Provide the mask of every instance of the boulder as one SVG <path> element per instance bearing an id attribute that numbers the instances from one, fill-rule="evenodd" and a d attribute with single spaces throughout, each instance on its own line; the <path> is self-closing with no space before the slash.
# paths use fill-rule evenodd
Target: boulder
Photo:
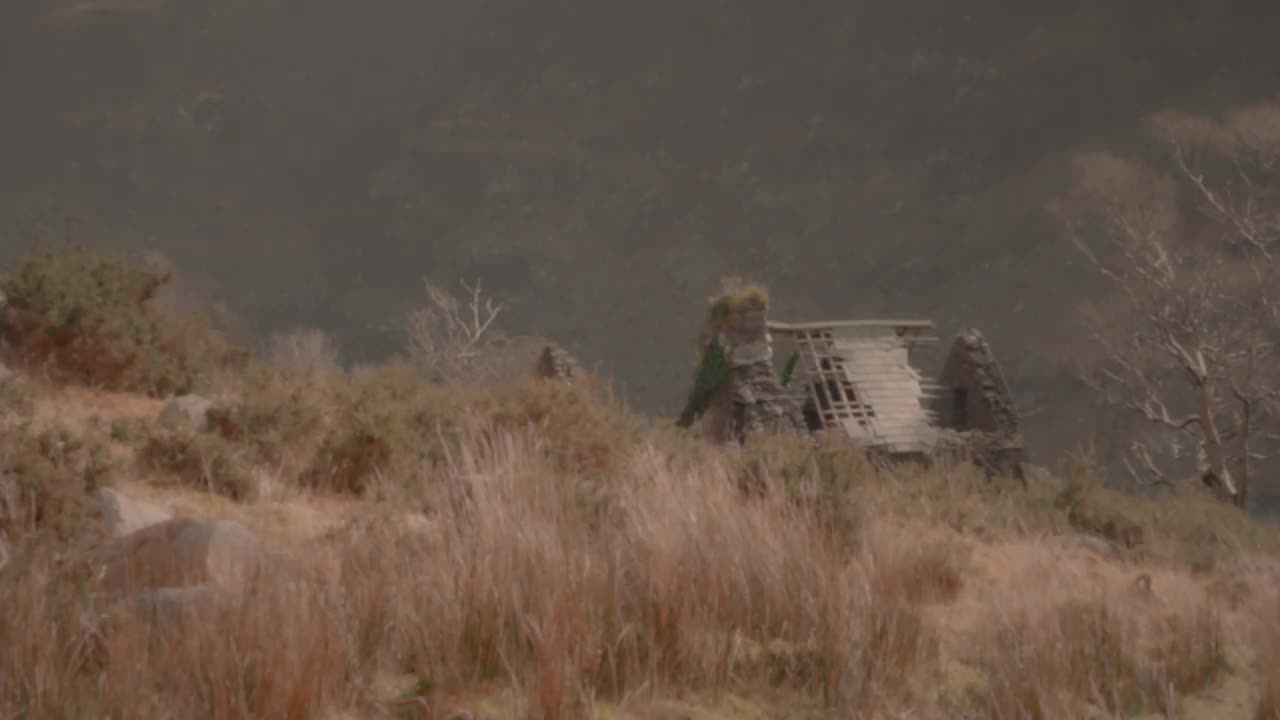
<path id="1" fill-rule="evenodd" d="M 146 623 L 169 622 L 206 617 L 220 609 L 231 605 L 233 598 L 232 592 L 213 584 L 200 584 L 191 586 L 154 588 L 148 589 L 114 603 L 103 615 L 108 623 L 125 619 Z"/>
<path id="2" fill-rule="evenodd" d="M 1110 542 L 1102 538 L 1093 535 L 1083 534 L 1078 534 L 1075 539 L 1080 547 L 1100 557 L 1110 560 L 1116 560 L 1120 558 L 1120 554 L 1117 548 Z"/>
<path id="3" fill-rule="evenodd" d="M 210 411 L 213 407 L 213 403 L 207 399 L 197 395 L 184 395 L 175 398 L 168 403 L 159 416 L 158 421 L 161 426 L 171 429 L 184 428 L 202 432 L 208 429 Z"/>
<path id="4" fill-rule="evenodd" d="M 109 592 L 136 592 L 142 589 L 204 584 L 212 584 L 230 589 L 239 589 L 259 572 L 274 572 L 287 566 L 283 553 L 267 546 L 248 530 L 237 523 L 228 521 L 204 521 L 187 518 L 176 518 L 135 531 L 108 544 L 101 551 L 103 589 Z"/>
<path id="5" fill-rule="evenodd" d="M 554 344 L 548 344 L 543 347 L 538 359 L 535 372 L 540 379 L 559 381 L 568 384 L 573 384 L 576 380 L 580 373 L 577 360 L 564 349 Z"/>
<path id="6" fill-rule="evenodd" d="M 111 488 L 100 488 L 93 493 L 92 500 L 100 514 L 111 538 L 119 538 L 151 526 L 173 519 L 173 513 L 171 509 L 129 497 Z"/>

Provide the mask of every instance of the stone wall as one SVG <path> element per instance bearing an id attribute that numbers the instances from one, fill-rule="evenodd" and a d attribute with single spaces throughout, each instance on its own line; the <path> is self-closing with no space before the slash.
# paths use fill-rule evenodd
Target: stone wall
<path id="1" fill-rule="evenodd" d="M 536 367 L 536 375 L 542 379 L 559 381 L 568 384 L 572 384 L 577 380 L 579 373 L 578 363 L 574 357 L 562 348 L 554 344 L 547 344 L 543 348 L 539 356 Z"/>
<path id="2" fill-rule="evenodd" d="M 943 392 L 938 408 L 939 426 L 958 431 L 977 430 L 991 433 L 1020 434 L 1020 424 L 1002 371 L 984 336 L 977 329 L 970 329 L 958 334 L 947 357 L 939 379 Z"/>
<path id="3" fill-rule="evenodd" d="M 700 417 L 704 435 L 714 442 L 744 442 L 755 436 L 774 433 L 807 434 L 806 426 L 799 407 L 786 395 L 773 365 L 773 351 L 767 325 L 767 300 L 759 295 L 745 294 L 739 297 L 727 296 L 713 303 L 701 359 L 688 405 L 682 414 L 679 424 L 686 427 Z"/>
<path id="4" fill-rule="evenodd" d="M 742 441 L 761 434 L 784 433 L 806 433 L 806 426 L 800 411 L 787 397 L 774 369 L 772 345 L 767 326 L 767 310 L 763 307 L 736 308 L 730 317 L 726 333 L 730 364 L 730 389 L 733 436 Z"/>
<path id="5" fill-rule="evenodd" d="M 966 453 L 990 474 L 1011 474 L 1020 477 L 1027 458 L 1025 442 L 1021 432 L 1019 419 L 1001 368 L 982 333 L 976 329 L 968 329 L 957 336 L 945 361 L 939 380 L 942 391 L 936 407 L 939 425 L 942 430 L 941 449 Z"/>

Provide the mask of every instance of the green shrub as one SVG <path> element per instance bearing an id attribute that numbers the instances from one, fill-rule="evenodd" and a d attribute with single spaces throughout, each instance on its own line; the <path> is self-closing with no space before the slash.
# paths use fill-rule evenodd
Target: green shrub
<path id="1" fill-rule="evenodd" d="M 1182 486 L 1171 492 L 1151 497 L 1138 496 L 1107 487 L 1093 475 L 1078 475 L 1069 481 L 1058 497 L 1058 506 L 1065 511 L 1069 525 L 1079 531 L 1100 536 L 1120 547 L 1140 552 L 1143 556 L 1184 566 L 1196 571 L 1207 572 L 1222 558 L 1257 552 L 1264 553 L 1272 552 L 1280 545 L 1275 528 L 1249 515 L 1243 510 L 1223 502 L 1198 486 Z"/>
<path id="2" fill-rule="evenodd" d="M 367 493 L 379 481 L 404 485 L 435 469 L 442 468 L 461 445 L 464 435 L 480 441 L 503 432 L 535 429 L 546 441 L 540 446 L 555 469 L 573 477 L 601 483 L 612 476 L 635 443 L 639 428 L 618 408 L 594 396 L 589 389 L 552 382 L 533 381 L 498 390 L 460 386 L 443 386 L 425 382 L 414 369 L 392 365 L 335 385 L 332 416 L 309 468 L 301 476 L 304 486 L 354 494 Z"/>
<path id="3" fill-rule="evenodd" d="M 0 423 L 17 420 L 29 417 L 34 409 L 34 398 L 29 383 L 11 380 L 6 382 L 0 382 Z"/>
<path id="4" fill-rule="evenodd" d="M 1091 481 L 1072 480 L 1064 489 L 1059 498 L 1059 505 L 1066 511 L 1068 521 L 1072 527 L 1081 532 L 1103 538 L 1120 547 L 1132 549 L 1143 544 L 1146 534 L 1138 518 L 1141 500 L 1125 496 Z"/>
<path id="5" fill-rule="evenodd" d="M 170 479 L 182 485 L 200 489 L 238 501 L 250 499 L 256 494 L 258 487 L 251 462 L 246 458 L 244 450 L 216 435 L 183 430 L 169 430 L 161 429 L 149 436 L 138 452 L 139 463 L 144 467 L 164 474 Z"/>
<path id="6" fill-rule="evenodd" d="M 234 399 L 214 407 L 209 414 L 209 422 L 214 431 L 228 441 L 244 447 L 254 462 L 277 464 L 282 462 L 287 449 L 320 431 L 324 426 L 334 388 L 340 386 L 342 381 L 336 378 L 326 383 L 312 382 L 308 376 L 300 378 L 287 372 L 268 367 L 256 367 L 246 372 Z"/>
<path id="7" fill-rule="evenodd" d="M 39 431 L 29 424 L 23 424 L 0 433 L 0 536 L 18 540 L 39 536 L 59 541 L 73 540 L 81 531 L 91 516 L 90 492 L 107 482 L 114 468 L 104 447 L 86 442 L 60 427 Z"/>
<path id="8" fill-rule="evenodd" d="M 171 280 L 169 276 L 153 273 L 113 258 L 75 249 L 29 257 L 0 280 L 0 288 L 8 303 L 0 322 L 0 337 L 17 363 L 41 366 L 57 380 L 91 386 L 161 395 L 189 391 L 204 374 L 232 357 L 221 336 L 199 320 L 180 321 L 162 314 L 152 303 L 159 289 Z"/>
<path id="9" fill-rule="evenodd" d="M 107 429 L 108 437 L 114 442 L 126 445 L 133 445 L 145 439 L 150 425 L 148 421 L 141 418 L 116 418 L 109 421 Z"/>
<path id="10" fill-rule="evenodd" d="M 427 383 L 409 368 L 390 366 L 336 387 L 333 418 L 310 465 L 301 475 L 301 481 L 307 487 L 344 493 L 365 494 L 381 480 L 403 485 L 420 476 L 422 469 L 441 466 L 446 460 L 451 446 L 456 447 L 462 432 L 464 413 L 482 406 L 485 395 L 464 389 L 435 386 Z"/>

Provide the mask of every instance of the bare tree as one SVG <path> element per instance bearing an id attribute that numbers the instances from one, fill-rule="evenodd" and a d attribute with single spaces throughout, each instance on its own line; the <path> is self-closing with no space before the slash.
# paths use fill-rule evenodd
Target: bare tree
<path id="1" fill-rule="evenodd" d="M 479 281 L 472 285 L 463 281 L 459 283 L 466 294 L 461 299 L 448 290 L 425 282 L 426 304 L 410 313 L 407 326 L 408 353 L 411 360 L 425 371 L 435 382 L 456 382 L 474 378 L 486 357 L 495 352 L 502 339 L 494 324 L 505 307 L 484 295 Z"/>
<path id="2" fill-rule="evenodd" d="M 1280 290 L 1276 254 L 1280 243 L 1280 108 L 1256 108 L 1216 121 L 1171 114 L 1156 116 L 1149 125 L 1163 152 L 1160 164 L 1142 164 L 1095 152 L 1076 158 L 1077 192 L 1053 206 L 1076 247 L 1113 291 L 1084 313 L 1092 330 L 1093 347 L 1081 357 L 1085 380 L 1111 404 L 1137 414 L 1156 431 L 1134 440 L 1126 467 L 1145 482 L 1167 482 L 1169 464 L 1195 457 L 1200 480 L 1240 506 L 1247 500 L 1253 467 L 1279 439 L 1274 432 L 1278 403 L 1277 343 L 1280 339 Z"/>
<path id="3" fill-rule="evenodd" d="M 287 331 L 273 333 L 270 342 L 270 358 L 275 366 L 298 372 L 311 373 L 324 373 L 336 371 L 339 367 L 339 349 L 334 339 L 321 330 L 310 328 L 297 328 Z"/>

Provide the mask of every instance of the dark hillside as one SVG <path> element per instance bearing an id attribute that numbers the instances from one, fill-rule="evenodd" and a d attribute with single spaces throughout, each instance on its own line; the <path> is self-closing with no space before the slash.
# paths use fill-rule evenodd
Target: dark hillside
<path id="1" fill-rule="evenodd" d="M 420 278 L 478 277 L 512 303 L 511 329 L 555 336 L 589 362 L 602 362 L 644 409 L 674 412 L 687 379 L 703 300 L 723 275 L 750 275 L 772 285 L 780 316 L 926 315 L 948 334 L 966 323 L 984 327 L 1030 405 L 1045 406 L 1033 430 L 1048 449 L 1077 442 L 1089 424 L 1077 390 L 1056 363 L 1070 351 L 1072 301 L 1089 289 L 1039 208 L 1063 182 L 1062 155 L 1086 144 L 1132 145 L 1142 118 L 1165 107 L 1210 112 L 1275 94 L 1280 16 L 1268 2 L 1169 0 L 1045 2 L 923 0 L 632 2 L 581 0 L 355 3 L 335 0 L 6 0 L 0 8 L 0 134 L 7 148 L 0 169 L 0 262 L 14 258 L 40 238 L 55 242 L 67 234 L 105 246 L 155 248 L 224 297 L 260 331 L 302 323 L 336 331 L 352 358 L 382 356 L 398 347 L 399 313 L 418 296 Z"/>

